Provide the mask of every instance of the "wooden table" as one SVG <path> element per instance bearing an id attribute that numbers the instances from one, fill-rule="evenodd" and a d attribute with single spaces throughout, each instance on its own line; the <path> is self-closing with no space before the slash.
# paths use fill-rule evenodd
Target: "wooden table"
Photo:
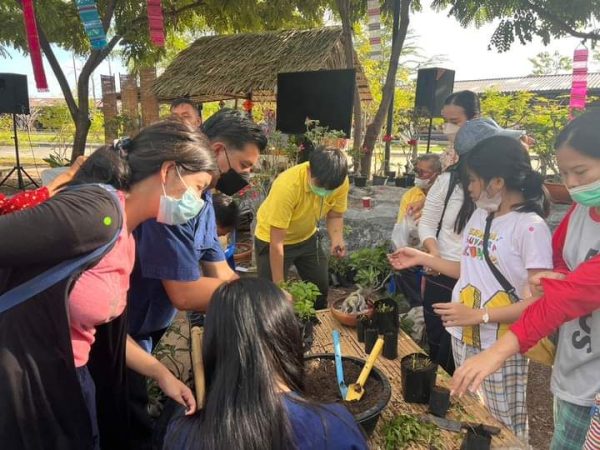
<path id="1" fill-rule="evenodd" d="M 382 422 L 399 413 L 421 415 L 427 413 L 427 405 L 405 403 L 402 396 L 400 361 L 403 356 L 416 352 L 422 352 L 421 348 L 406 334 L 400 330 L 398 342 L 398 359 L 390 360 L 380 357 L 375 365 L 388 377 L 392 388 L 392 395 L 390 401 L 382 416 L 370 441 L 371 449 L 384 449 L 384 439 L 381 433 Z M 525 447 L 521 441 L 508 429 L 492 417 L 478 397 L 471 395 L 466 395 L 461 398 L 452 398 L 452 405 L 446 417 L 450 419 L 468 421 L 500 426 L 503 432 L 492 438 L 492 449 L 520 449 Z M 344 355 L 357 357 L 365 359 L 364 344 L 358 342 L 356 338 L 356 329 L 344 326 L 335 320 L 327 310 L 322 310 L 316 313 L 321 323 L 314 328 L 314 342 L 310 353 L 333 353 L 332 330 L 336 329 L 340 330 L 342 351 Z M 442 438 L 444 442 L 444 449 L 458 449 L 462 440 L 462 435 L 442 430 Z M 449 388 L 450 377 L 443 369 L 439 368 L 437 378 L 437 384 Z"/>

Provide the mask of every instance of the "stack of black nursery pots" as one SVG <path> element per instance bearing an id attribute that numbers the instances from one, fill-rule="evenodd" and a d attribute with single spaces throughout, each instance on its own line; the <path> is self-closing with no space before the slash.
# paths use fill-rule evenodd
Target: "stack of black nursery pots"
<path id="1" fill-rule="evenodd" d="M 365 353 L 370 353 L 377 339 L 381 335 L 384 339 L 383 356 L 388 359 L 396 359 L 398 355 L 397 351 L 398 343 L 399 320 L 397 303 L 392 299 L 380 299 L 375 304 L 375 309 L 372 320 L 365 316 L 359 317 L 357 323 L 357 341 L 365 343 Z"/>

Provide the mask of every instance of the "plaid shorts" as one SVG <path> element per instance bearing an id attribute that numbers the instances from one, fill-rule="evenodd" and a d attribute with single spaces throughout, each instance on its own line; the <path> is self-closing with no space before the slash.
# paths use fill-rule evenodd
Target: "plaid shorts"
<path id="1" fill-rule="evenodd" d="M 596 450 L 600 449 L 600 394 L 597 394 L 596 397 L 590 425 L 586 438 L 583 450 Z"/>
<path id="2" fill-rule="evenodd" d="M 506 360 L 503 366 L 496 372 L 486 377 L 477 393 L 493 416 L 512 430 L 512 432 L 524 442 L 528 442 L 528 423 L 526 398 L 528 369 L 528 359 L 518 354 Z M 454 359 L 457 368 L 463 364 L 466 359 L 479 354 L 481 350 L 468 345 L 453 337 L 452 344 Z"/>
<path id="3" fill-rule="evenodd" d="M 550 448 L 552 450 L 580 450 L 583 448 L 587 433 L 590 426 L 591 416 L 591 406 L 579 406 L 555 397 L 554 402 L 554 433 Z"/>

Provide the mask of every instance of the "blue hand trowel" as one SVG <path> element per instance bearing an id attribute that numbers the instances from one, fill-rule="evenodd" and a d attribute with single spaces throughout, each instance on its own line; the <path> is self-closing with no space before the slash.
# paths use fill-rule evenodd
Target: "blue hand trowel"
<path id="1" fill-rule="evenodd" d="M 345 383 L 343 370 L 340 339 L 340 334 L 338 330 L 333 330 L 332 334 L 333 338 L 335 359 L 337 380 L 341 395 L 343 400 L 347 397 L 348 388 Z"/>

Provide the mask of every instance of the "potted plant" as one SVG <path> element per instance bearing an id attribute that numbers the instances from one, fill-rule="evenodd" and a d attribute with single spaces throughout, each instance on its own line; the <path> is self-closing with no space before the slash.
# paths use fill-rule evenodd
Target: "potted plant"
<path id="1" fill-rule="evenodd" d="M 437 364 L 431 361 L 428 356 L 422 353 L 413 353 L 402 358 L 401 363 L 401 375 L 403 395 L 404 400 L 409 403 L 417 403 L 428 404 L 431 391 L 436 382 L 437 368 Z"/>
<path id="2" fill-rule="evenodd" d="M 531 151 L 535 153 L 539 160 L 539 169 L 546 180 L 544 184 L 549 193 L 551 200 L 555 203 L 568 204 L 572 203 L 568 191 L 560 179 L 554 148 L 554 144 L 558 135 L 569 119 L 568 96 L 561 96 L 553 99 L 536 98 L 536 102 L 531 106 L 531 114 L 525 126 L 528 132 L 532 134 L 536 141 Z"/>
<path id="3" fill-rule="evenodd" d="M 372 434 L 382 412 L 388 404 L 391 397 L 391 388 L 388 378 L 377 367 L 373 368 L 364 386 L 364 395 L 359 401 L 347 402 L 342 399 L 336 376 L 334 354 L 318 354 L 305 357 L 305 396 L 309 399 L 319 403 L 331 403 L 336 402 L 344 404 L 368 437 Z M 354 357 L 342 356 L 342 363 L 346 383 L 355 383 L 366 361 Z"/>
<path id="4" fill-rule="evenodd" d="M 350 263 L 348 258 L 330 258 L 329 263 L 329 272 L 331 285 L 336 286 L 346 287 L 350 287 L 354 285 L 354 279 L 356 274 L 355 270 L 351 268 Z"/>
<path id="5" fill-rule="evenodd" d="M 310 350 L 313 340 L 314 323 L 318 323 L 314 306 L 317 297 L 321 294 L 318 288 L 314 283 L 296 280 L 292 280 L 281 284 L 281 288 L 290 294 L 293 299 L 293 305 L 295 313 L 298 318 L 303 338 L 305 352 Z"/>
<path id="6" fill-rule="evenodd" d="M 380 334 L 384 334 L 388 332 L 398 332 L 399 326 L 399 321 L 398 306 L 394 299 L 388 298 L 382 298 L 374 302 L 374 322 Z"/>
<path id="7" fill-rule="evenodd" d="M 354 180 L 354 185 L 357 187 L 363 188 L 366 187 L 367 181 L 367 177 L 365 176 L 359 175 L 355 175 Z"/>

